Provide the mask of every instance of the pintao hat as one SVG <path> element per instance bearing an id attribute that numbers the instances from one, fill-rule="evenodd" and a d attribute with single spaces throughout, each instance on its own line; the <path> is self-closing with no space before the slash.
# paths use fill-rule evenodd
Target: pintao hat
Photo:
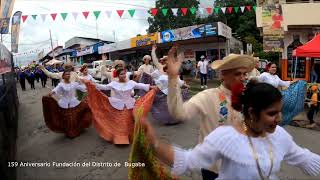
<path id="1" fill-rule="evenodd" d="M 255 65 L 255 62 L 254 57 L 247 55 L 231 54 L 221 59 L 223 60 L 217 60 L 212 63 L 211 67 L 215 70 L 227 70 L 239 68 L 246 68 L 250 71 L 254 69 Z"/>

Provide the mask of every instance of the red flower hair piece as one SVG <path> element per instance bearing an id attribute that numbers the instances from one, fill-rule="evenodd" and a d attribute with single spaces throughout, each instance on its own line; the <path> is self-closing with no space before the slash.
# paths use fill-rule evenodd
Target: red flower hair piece
<path id="1" fill-rule="evenodd" d="M 115 69 L 113 72 L 113 78 L 116 78 L 117 76 L 117 71 Z"/>
<path id="2" fill-rule="evenodd" d="M 232 94 L 231 98 L 232 106 L 235 110 L 240 111 L 242 111 L 242 107 L 241 96 L 243 95 L 245 88 L 244 84 L 242 83 L 236 83 L 238 84 L 234 84 L 231 89 Z"/>

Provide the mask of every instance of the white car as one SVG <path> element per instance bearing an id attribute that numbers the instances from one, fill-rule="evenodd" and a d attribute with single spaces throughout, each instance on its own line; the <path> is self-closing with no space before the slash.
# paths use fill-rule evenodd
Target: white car
<path id="1" fill-rule="evenodd" d="M 97 61 L 93 61 L 91 65 L 91 67 L 89 64 L 88 72 L 90 75 L 96 79 L 101 80 L 101 71 L 100 73 L 101 66 L 103 61 L 101 60 Z M 110 60 L 106 60 L 106 65 L 112 65 L 113 62 Z"/>

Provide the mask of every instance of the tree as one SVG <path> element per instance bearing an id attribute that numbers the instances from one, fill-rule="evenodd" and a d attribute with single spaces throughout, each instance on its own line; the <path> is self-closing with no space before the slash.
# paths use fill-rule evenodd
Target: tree
<path id="1" fill-rule="evenodd" d="M 197 24 L 199 22 L 199 18 L 197 17 L 196 13 L 192 14 L 189 9 L 193 7 L 197 9 L 198 9 L 199 5 L 199 1 L 197 0 L 157 0 L 156 3 L 156 7 L 158 11 L 157 15 L 152 17 L 148 18 L 149 26 L 148 33 L 160 32 L 164 30 L 173 29 L 189 26 Z M 176 17 L 171 10 L 171 8 L 188 8 L 188 11 L 186 16 L 182 16 L 182 13 L 179 9 Z M 166 16 L 162 13 L 163 9 L 167 9 L 168 10 Z"/>
<path id="2" fill-rule="evenodd" d="M 240 36 L 244 39 L 246 37 L 251 36 L 255 38 L 260 41 L 262 40 L 260 36 L 260 32 L 256 25 L 256 17 L 255 13 L 253 9 L 249 12 L 241 13 L 240 7 L 243 6 L 254 6 L 256 2 L 252 1 L 228 0 L 216 0 L 214 4 L 214 7 L 237 7 L 239 8 L 237 13 L 235 13 L 235 9 L 233 9 L 233 11 L 230 15 L 227 11 L 224 15 L 221 11 L 218 15 L 214 13 L 207 18 L 202 22 L 206 23 L 220 21 L 226 24 L 230 27 L 232 28 L 233 33 L 235 33 Z"/>

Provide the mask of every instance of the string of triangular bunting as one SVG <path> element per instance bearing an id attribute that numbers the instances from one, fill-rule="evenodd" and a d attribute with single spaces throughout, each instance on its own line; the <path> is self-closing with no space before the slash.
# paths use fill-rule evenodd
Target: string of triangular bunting
<path id="1" fill-rule="evenodd" d="M 153 8 L 149 10 L 143 10 L 146 14 L 150 14 L 153 16 L 157 16 L 161 14 L 164 16 L 167 16 L 170 9 L 174 16 L 186 16 L 188 13 L 195 14 L 198 12 L 201 14 L 207 14 L 209 15 L 213 13 L 218 14 L 227 14 L 238 13 L 251 12 L 252 10 L 256 11 L 256 6 L 237 6 L 235 7 L 218 7 L 198 8 L 198 9 L 194 7 L 188 8 L 163 8 L 161 9 Z M 46 21 L 47 17 L 48 16 L 52 16 L 51 17 L 54 22 L 59 14 L 64 21 L 65 21 L 70 13 L 72 15 L 75 21 L 77 19 L 79 14 L 82 14 L 85 19 L 87 19 L 90 14 L 93 14 L 96 19 L 97 20 L 100 16 L 102 11 L 85 11 L 80 13 L 78 12 L 66 13 L 68 12 L 58 13 L 45 14 L 35 15 L 23 15 L 21 16 L 22 20 L 22 22 L 26 22 L 27 18 L 31 16 L 33 20 L 37 20 L 37 17 L 41 17 L 42 21 Z M 135 9 L 131 9 L 127 10 L 115 10 L 119 17 L 121 18 L 126 11 L 132 19 L 133 18 L 137 10 Z M 110 18 L 114 11 L 108 10 L 104 11 L 105 15 L 109 18 Z"/>

